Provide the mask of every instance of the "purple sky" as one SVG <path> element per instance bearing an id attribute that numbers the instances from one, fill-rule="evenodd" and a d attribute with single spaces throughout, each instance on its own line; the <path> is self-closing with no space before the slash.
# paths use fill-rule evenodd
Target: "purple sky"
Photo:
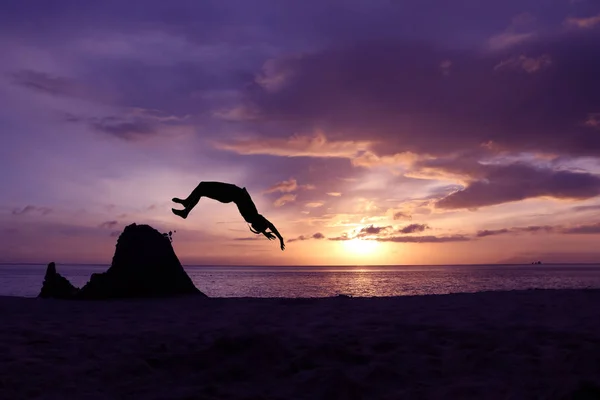
<path id="1" fill-rule="evenodd" d="M 594 0 L 512 0 L 499 2 L 423 0 L 225 1 L 73 1 L 4 1 L 0 18 L 0 180 L 0 262 L 110 262 L 117 234 L 130 222 L 147 223 L 163 231 L 177 229 L 173 244 L 183 263 L 244 264 L 392 264 L 527 262 L 539 259 L 550 262 L 599 262 L 600 206 L 600 3 Z M 204 199 L 185 222 L 170 213 L 171 196 L 185 197 L 200 180 L 219 180 L 247 187 L 259 209 L 289 240 L 287 251 L 250 233 L 235 207 Z"/>

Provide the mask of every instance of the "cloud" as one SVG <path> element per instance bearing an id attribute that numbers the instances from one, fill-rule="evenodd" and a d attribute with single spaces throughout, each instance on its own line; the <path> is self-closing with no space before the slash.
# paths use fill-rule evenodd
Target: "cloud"
<path id="1" fill-rule="evenodd" d="M 445 60 L 440 63 L 440 69 L 442 73 L 444 76 L 448 76 L 450 73 L 452 65 L 452 61 L 450 60 Z"/>
<path id="2" fill-rule="evenodd" d="M 587 225 L 580 225 L 571 227 L 555 226 L 550 226 L 546 225 L 542 226 L 531 226 L 519 227 L 505 228 L 494 230 L 481 230 L 476 233 L 476 237 L 481 238 L 491 236 L 526 233 L 533 234 L 542 232 L 543 233 L 574 234 L 595 234 L 600 233 L 600 223 Z"/>
<path id="3" fill-rule="evenodd" d="M 118 221 L 114 220 L 110 221 L 106 221 L 99 225 L 99 228 L 106 229 L 111 229 L 118 225 Z"/>
<path id="4" fill-rule="evenodd" d="M 357 233 L 357 237 L 362 237 L 370 235 L 379 235 L 383 233 L 386 233 L 388 230 L 392 228 L 392 226 L 381 226 L 379 227 L 371 225 L 366 227 L 361 228 L 358 234 Z"/>
<path id="5" fill-rule="evenodd" d="M 97 132 L 110 135 L 126 141 L 133 142 L 161 135 L 168 135 L 172 136 L 184 132 L 188 127 L 185 123 L 189 116 L 178 117 L 178 116 L 164 114 L 156 110 L 150 110 L 138 108 L 132 108 L 127 110 L 120 116 L 91 117 L 79 116 L 72 114 L 66 114 L 65 121 L 73 123 L 84 123 Z"/>
<path id="6" fill-rule="evenodd" d="M 325 238 L 325 236 L 321 233 L 319 232 L 315 233 L 315 234 L 307 236 L 303 235 L 301 235 L 296 238 L 291 239 L 287 240 L 287 242 L 304 241 L 312 239 L 320 240 Z"/>
<path id="7" fill-rule="evenodd" d="M 44 7 L 40 0 L 32 1 L 40 7 L 13 2 L 0 19 L 1 36 L 18 48 L 19 57 L 6 57 L 5 69 L 23 73 L 9 76 L 15 85 L 8 91 L 27 102 L 27 96 L 47 102 L 51 110 L 65 102 L 39 96 L 34 92 L 80 98 L 97 93 L 96 85 L 116 89 L 110 107 L 93 110 L 70 101 L 82 124 L 104 134 L 97 146 L 79 147 L 79 139 L 67 147 L 62 145 L 77 128 L 49 136 L 57 127 L 39 130 L 57 148 L 91 160 L 77 164 L 89 179 L 140 175 L 126 166 L 119 171 L 96 169 L 105 153 L 147 170 L 157 163 L 174 167 L 186 164 L 186 171 L 207 171 L 197 165 L 217 162 L 214 154 L 204 157 L 197 152 L 210 151 L 201 141 L 213 139 L 234 146 L 241 142 L 231 139 L 233 131 L 267 150 L 242 147 L 239 154 L 275 154 L 284 157 L 304 156 L 338 160 L 278 160 L 268 157 L 237 157 L 238 151 L 215 155 L 228 166 L 223 179 L 239 180 L 241 175 L 249 176 L 248 188 L 264 188 L 295 175 L 299 183 L 316 182 L 321 192 L 344 193 L 344 198 L 318 197 L 300 191 L 297 198 L 279 198 L 297 191 L 274 191 L 268 202 L 279 201 L 300 214 L 303 204 L 325 199 L 332 210 L 305 208 L 312 213 L 347 211 L 354 196 L 377 197 L 380 210 L 403 207 L 394 218 L 402 222 L 368 221 L 376 225 L 398 224 L 397 229 L 416 221 L 404 221 L 414 209 L 402 204 L 406 196 L 422 197 L 446 183 L 411 179 L 404 188 L 390 179 L 385 193 L 355 189 L 359 185 L 337 182 L 338 175 L 351 175 L 362 183 L 377 172 L 351 168 L 400 167 L 410 169 L 425 157 L 435 158 L 463 149 L 473 149 L 489 143 L 509 152 L 544 150 L 568 155 L 600 154 L 591 113 L 598 113 L 597 32 L 591 29 L 546 34 L 521 15 L 505 32 L 501 32 L 516 7 L 538 13 L 541 7 L 531 0 L 526 4 L 496 2 L 473 10 L 464 4 L 416 2 L 406 9 L 397 2 L 365 1 L 302 3 L 273 8 L 273 1 L 250 4 L 237 1 L 234 8 L 218 2 L 180 2 L 166 12 L 158 3 L 132 3 L 97 2 L 86 6 L 67 0 L 57 0 L 57 7 Z M 173 113 L 193 113 L 199 137 L 180 148 L 154 148 L 145 153 L 124 145 L 125 152 L 111 152 L 105 137 L 133 141 L 160 135 L 166 126 L 181 123 Z M 166 111 L 160 118 L 118 112 L 124 104 Z M 489 181 L 487 172 L 462 174 L 461 189 L 468 189 L 473 183 Z M 496 52 L 480 52 L 482 44 L 494 33 L 504 33 Z M 553 60 L 550 68 L 527 74 L 543 54 Z M 563 8 L 539 16 L 562 22 Z M 228 122 L 214 117 L 216 110 L 230 110 Z M 24 116 L 32 110 L 9 108 L 4 113 Z M 26 29 L 17 22 L 26 19 L 36 30 Z M 515 58 L 496 73 L 493 66 Z M 27 134 L 17 123 L 14 136 Z M 354 222 L 380 211 L 352 217 Z M 427 207 L 415 207 L 415 212 L 427 212 Z M 44 153 L 61 159 L 55 150 Z M 514 186 L 525 187 L 513 176 Z M 271 168 L 270 175 L 255 172 Z M 431 217 L 444 219 L 442 212 Z M 383 196 L 397 199 L 389 203 Z M 272 18 L 264 18 L 266 9 Z"/>
<path id="8" fill-rule="evenodd" d="M 344 241 L 353 240 L 354 238 L 349 237 L 347 233 L 342 233 L 340 236 L 336 237 L 332 237 L 328 238 L 328 240 L 335 241 Z"/>
<path id="9" fill-rule="evenodd" d="M 366 216 L 361 218 L 359 222 L 361 224 L 365 224 L 370 223 L 383 221 L 388 219 L 389 218 L 385 215 L 374 215 L 372 216 Z"/>
<path id="10" fill-rule="evenodd" d="M 515 32 L 504 32 L 499 34 L 495 35 L 489 39 L 489 47 L 493 50 L 502 50 L 530 40 L 535 37 L 535 33 L 531 32 L 525 32 L 521 33 Z"/>
<path id="11" fill-rule="evenodd" d="M 567 234 L 600 234 L 600 223 L 596 223 L 596 224 L 585 225 L 575 226 L 577 227 L 566 228 L 562 230 L 562 233 Z"/>
<path id="12" fill-rule="evenodd" d="M 439 168 L 443 171 L 470 176 L 469 181 L 463 190 L 459 190 L 443 198 L 436 203 L 436 207 L 442 209 L 471 209 L 539 197 L 549 197 L 557 199 L 565 199 L 580 200 L 592 198 L 600 194 L 600 177 L 594 174 L 561 170 L 556 171 L 548 168 L 539 168 L 521 163 L 515 163 L 507 165 L 488 165 L 461 163 L 460 161 L 451 163 L 438 162 Z"/>
<path id="13" fill-rule="evenodd" d="M 13 216 L 14 215 L 24 215 L 37 213 L 43 216 L 50 214 L 53 210 L 51 208 L 45 207 L 37 207 L 32 205 L 28 205 L 21 209 L 16 209 L 12 211 Z"/>
<path id="14" fill-rule="evenodd" d="M 280 207 L 288 203 L 295 201 L 297 195 L 293 194 L 286 194 L 275 200 L 276 201 L 272 204 L 276 207 Z"/>
<path id="15" fill-rule="evenodd" d="M 504 32 L 492 36 L 488 41 L 488 45 L 491 50 L 503 50 L 517 45 L 532 39 L 535 38 L 536 34 L 535 30 L 536 18 L 529 13 L 522 13 L 513 17 L 510 24 Z"/>
<path id="16" fill-rule="evenodd" d="M 352 158 L 352 165 L 359 167 L 364 167 L 368 168 L 384 166 L 392 167 L 396 166 L 403 167 L 407 167 L 411 165 L 420 158 L 419 156 L 411 152 L 403 152 L 388 156 L 379 156 L 374 153 L 369 151 L 366 151 L 357 157 Z"/>
<path id="17" fill-rule="evenodd" d="M 287 193 L 292 192 L 298 189 L 297 180 L 292 178 L 290 180 L 277 183 L 266 190 L 264 193 L 269 193 L 278 192 Z"/>
<path id="18" fill-rule="evenodd" d="M 476 237 L 484 237 L 500 235 L 505 234 L 510 232 L 509 229 L 499 229 L 497 230 L 481 230 L 476 233 Z"/>
<path id="19" fill-rule="evenodd" d="M 218 149 L 231 151 L 245 155 L 268 155 L 290 157 L 352 158 L 362 151 L 366 150 L 371 146 L 371 142 L 366 140 L 360 141 L 328 141 L 324 134 L 319 133 L 314 136 L 303 136 L 297 135 L 286 139 L 272 138 L 238 139 L 232 142 L 215 142 L 214 145 Z"/>
<path id="20" fill-rule="evenodd" d="M 451 235 L 449 236 L 399 236 L 383 237 L 379 237 L 373 240 L 381 242 L 406 243 L 437 243 L 460 242 L 464 242 L 472 240 L 470 237 L 463 235 Z"/>
<path id="21" fill-rule="evenodd" d="M 426 224 L 410 224 L 398 230 L 399 233 L 407 234 L 421 232 L 431 228 Z"/>
<path id="22" fill-rule="evenodd" d="M 308 238 L 303 235 L 300 236 L 296 238 L 288 239 L 287 241 L 288 243 L 298 241 L 304 241 L 308 239 Z"/>
<path id="23" fill-rule="evenodd" d="M 600 14 L 595 16 L 578 18 L 574 17 L 570 17 L 565 20 L 565 25 L 571 27 L 583 29 L 590 29 L 600 24 Z"/>
<path id="24" fill-rule="evenodd" d="M 584 123 L 585 126 L 592 128 L 600 129 L 600 113 L 592 113 L 588 115 L 587 119 Z"/>
<path id="25" fill-rule="evenodd" d="M 77 97 L 85 97 L 86 89 L 79 83 L 74 80 L 67 78 L 53 75 L 43 72 L 31 70 L 22 70 L 9 74 L 14 84 L 25 87 L 36 92 L 47 94 L 54 96 Z"/>
<path id="26" fill-rule="evenodd" d="M 217 118 L 221 119 L 225 121 L 241 122 L 248 121 L 252 121 L 258 119 L 256 112 L 254 112 L 246 106 L 240 105 L 227 109 L 217 110 L 212 112 L 212 115 Z"/>
<path id="27" fill-rule="evenodd" d="M 362 240 L 374 240 L 382 242 L 409 243 L 433 243 L 462 242 L 494 236 L 545 233 L 568 234 L 600 234 L 600 222 L 595 224 L 579 225 L 570 227 L 542 225 L 536 225 L 489 230 L 487 229 L 477 231 L 474 235 L 460 234 L 437 236 L 430 235 L 426 236 L 390 236 L 386 235 L 392 226 L 378 227 L 371 226 L 362 228 L 355 236 L 348 233 L 344 233 L 337 237 L 332 237 L 328 240 L 337 241 L 343 241 L 366 238 L 368 236 L 376 236 Z M 426 225 L 412 224 L 397 231 L 404 234 L 420 232 L 430 228 Z"/>
<path id="28" fill-rule="evenodd" d="M 282 67 L 282 64 L 277 62 L 275 59 L 270 59 L 265 62 L 259 74 L 255 78 L 255 82 L 268 92 L 275 92 L 284 88 L 286 84 L 294 74 L 294 69 Z"/>
<path id="29" fill-rule="evenodd" d="M 502 61 L 494 67 L 494 71 L 511 70 L 524 70 L 525 72 L 532 73 L 537 72 L 543 69 L 547 68 L 552 64 L 552 60 L 549 55 L 542 55 L 538 57 L 528 57 L 524 55 L 519 56 L 510 58 L 506 60 Z"/>
<path id="30" fill-rule="evenodd" d="M 339 197 L 343 194 L 339 192 L 327 192 L 326 194 L 329 196 L 335 197 Z"/>
<path id="31" fill-rule="evenodd" d="M 522 41 L 528 34 L 509 50 L 482 53 L 466 50 L 458 53 L 431 45 L 395 40 L 367 41 L 322 48 L 297 58 L 279 60 L 283 68 L 293 70 L 283 90 L 267 91 L 258 84 L 251 84 L 244 90 L 242 103 L 255 109 L 260 118 L 248 126 L 251 131 L 262 132 L 275 125 L 279 132 L 307 132 L 321 130 L 317 138 L 298 136 L 291 138 L 276 137 L 278 133 L 269 133 L 270 137 L 219 143 L 221 147 L 243 154 L 268 154 L 282 156 L 340 157 L 352 159 L 355 166 L 410 165 L 424 157 L 435 157 L 462 151 L 482 150 L 486 143 L 489 151 L 560 153 L 567 156 L 600 156 L 600 136 L 589 135 L 589 127 L 583 124 L 588 115 L 600 109 L 600 82 L 596 76 L 600 66 L 600 35 L 586 31 L 567 34 L 544 36 Z M 439 62 L 446 59 L 452 59 L 452 73 L 447 77 L 439 73 Z M 534 80 L 517 73 L 497 73 L 511 68 L 518 68 L 535 76 Z"/>
<path id="32" fill-rule="evenodd" d="M 106 117 L 95 120 L 90 125 L 96 130 L 119 138 L 128 141 L 134 141 L 145 136 L 151 136 L 157 134 L 156 128 L 144 121 L 136 120 L 131 121 L 123 120 L 118 118 L 110 117 Z"/>
<path id="33" fill-rule="evenodd" d="M 600 210 L 600 204 L 595 204 L 597 205 L 576 206 L 574 208 L 573 206 L 571 210 L 575 212 L 580 212 L 591 211 Z"/>
<path id="34" fill-rule="evenodd" d="M 394 212 L 393 217 L 394 220 L 405 219 L 411 220 L 412 218 L 412 217 L 409 213 L 402 211 L 397 211 L 399 212 Z"/>
<path id="35" fill-rule="evenodd" d="M 321 207 L 326 203 L 322 202 L 310 202 L 305 204 L 305 207 L 312 208 L 317 208 Z"/>
<path id="36" fill-rule="evenodd" d="M 519 227 L 511 229 L 514 231 L 530 233 L 545 232 L 551 232 L 556 230 L 556 228 L 552 226 L 529 226 L 525 227 Z"/>
<path id="37" fill-rule="evenodd" d="M 328 238 L 328 240 L 335 241 L 362 240 L 375 240 L 381 242 L 408 243 L 435 243 L 458 242 L 468 241 L 472 239 L 466 235 L 431 236 L 387 236 L 383 234 L 387 233 L 393 227 L 389 226 L 381 227 L 369 226 L 361 229 L 356 236 L 351 236 L 347 233 L 342 233 L 340 236 Z M 369 239 L 368 236 L 375 236 Z"/>
<path id="38" fill-rule="evenodd" d="M 302 185 L 298 185 L 297 180 L 293 178 L 288 179 L 290 180 L 279 182 L 267 189 L 264 193 L 268 194 L 269 193 L 279 192 L 284 193 L 288 193 L 293 192 L 297 190 L 314 190 L 315 186 L 310 184 Z"/>

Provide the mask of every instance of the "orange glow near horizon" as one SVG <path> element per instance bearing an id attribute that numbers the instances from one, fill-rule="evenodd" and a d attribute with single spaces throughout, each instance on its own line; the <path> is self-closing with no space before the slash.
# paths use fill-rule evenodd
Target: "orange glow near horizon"
<path id="1" fill-rule="evenodd" d="M 363 256 L 373 255 L 373 253 L 377 251 L 380 246 L 378 242 L 373 240 L 357 239 L 352 239 L 344 242 L 344 248 L 349 254 Z"/>

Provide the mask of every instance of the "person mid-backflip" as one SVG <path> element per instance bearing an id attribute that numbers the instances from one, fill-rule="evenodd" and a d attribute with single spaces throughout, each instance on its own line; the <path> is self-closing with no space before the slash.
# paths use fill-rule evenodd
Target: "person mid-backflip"
<path id="1" fill-rule="evenodd" d="M 234 202 L 237 206 L 240 213 L 247 223 L 251 224 L 250 230 L 256 234 L 262 234 L 270 240 L 275 239 L 275 235 L 279 240 L 282 251 L 285 247 L 283 238 L 272 223 L 259 213 L 249 194 L 245 188 L 241 188 L 233 184 L 218 182 L 206 182 L 202 181 L 197 186 L 186 199 L 174 198 L 171 201 L 184 205 L 184 210 L 171 209 L 173 213 L 185 219 L 202 197 L 207 197 L 218 201 L 222 203 L 227 203 Z M 266 232 L 269 228 L 271 232 Z"/>

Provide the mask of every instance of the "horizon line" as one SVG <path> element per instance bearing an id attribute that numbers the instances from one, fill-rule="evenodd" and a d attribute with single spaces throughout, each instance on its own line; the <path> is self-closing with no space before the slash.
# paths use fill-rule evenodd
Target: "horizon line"
<path id="1" fill-rule="evenodd" d="M 261 267 L 281 268 L 282 267 L 300 268 L 321 267 L 411 267 L 419 266 L 424 267 L 435 267 L 446 266 L 450 267 L 457 266 L 503 266 L 554 265 L 596 265 L 600 266 L 600 261 L 596 262 L 551 262 L 539 264 L 531 263 L 503 263 L 499 262 L 493 263 L 450 264 L 333 264 L 329 265 L 325 264 L 287 265 L 278 265 L 274 264 L 268 265 L 225 264 L 198 264 L 182 263 L 182 267 L 244 267 L 248 268 Z M 54 263 L 58 265 L 71 266 L 100 266 L 104 267 L 113 265 L 110 263 L 73 263 L 75 262 L 59 263 Z M 0 265 L 24 265 L 28 266 L 35 265 L 47 265 L 50 263 L 32 262 L 0 262 Z"/>

